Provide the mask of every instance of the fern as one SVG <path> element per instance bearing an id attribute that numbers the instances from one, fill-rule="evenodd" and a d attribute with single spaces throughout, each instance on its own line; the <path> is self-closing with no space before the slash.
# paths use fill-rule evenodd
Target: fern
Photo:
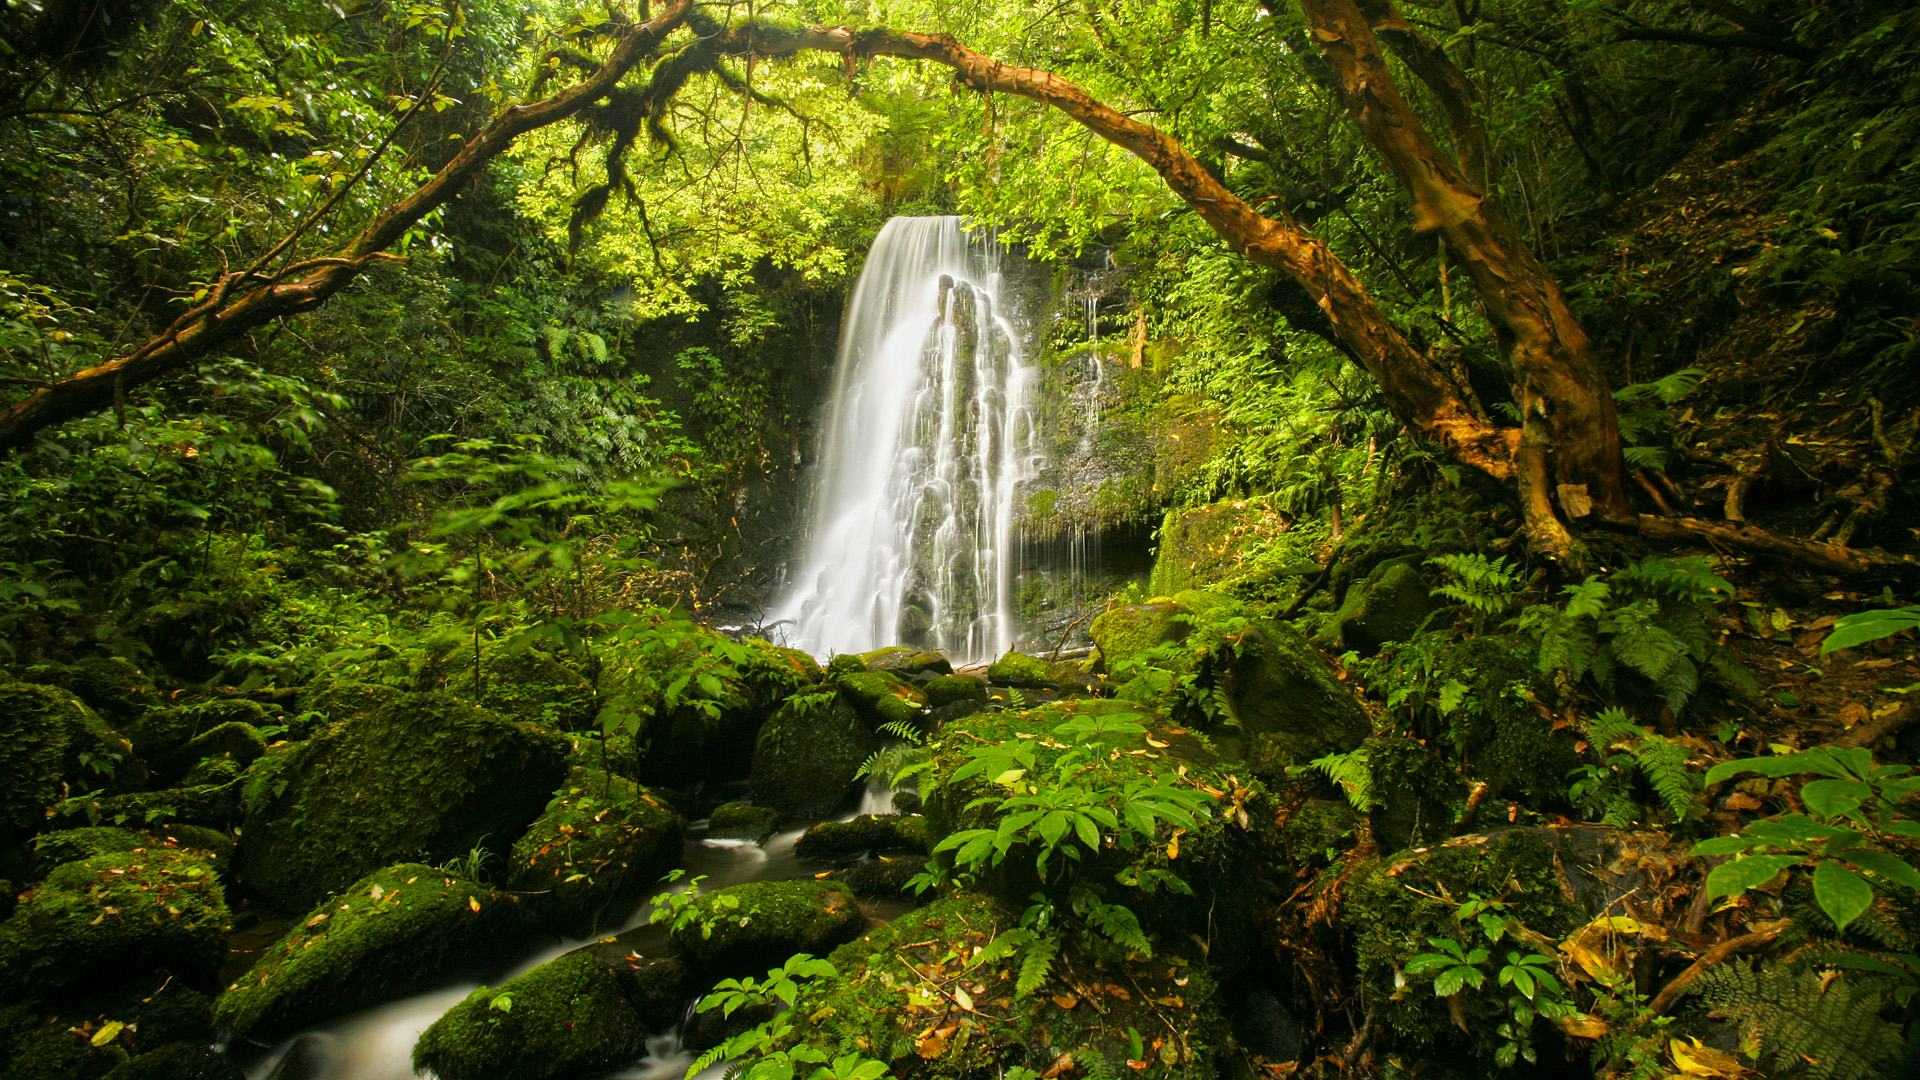
<path id="1" fill-rule="evenodd" d="M 1036 934 L 1024 950 L 1015 989 L 1016 997 L 1027 997 L 1038 991 L 1045 982 L 1051 970 L 1052 965 L 1060 950 L 1060 939 L 1054 934 Z"/>
<path id="2" fill-rule="evenodd" d="M 1900 1030 L 1879 1016 L 1887 1003 L 1885 991 L 1841 972 L 1829 975 L 1814 964 L 1775 964 L 1757 970 L 1750 960 L 1723 963 L 1701 975 L 1692 988 L 1712 1016 L 1731 1019 L 1740 1026 L 1743 1045 L 1757 1046 L 1762 1067 L 1772 1076 L 1792 1072 L 1811 1080 L 1866 1080 L 1890 1074 L 1904 1049 Z"/>
<path id="3" fill-rule="evenodd" d="M 1524 587 L 1524 581 L 1504 557 L 1491 559 L 1476 552 L 1436 556 L 1427 560 L 1428 564 L 1439 567 L 1447 573 L 1450 580 L 1432 591 L 1476 611 L 1486 614 L 1499 614 L 1512 606 Z"/>
<path id="4" fill-rule="evenodd" d="M 1371 809 L 1370 774 L 1366 751 L 1362 748 L 1350 752 L 1329 755 L 1310 761 L 1310 767 L 1320 771 L 1344 791 L 1349 801 L 1355 809 L 1364 812 Z"/>
<path id="5" fill-rule="evenodd" d="M 1620 775 L 1630 764 L 1645 781 L 1674 820 L 1683 822 L 1697 815 L 1699 786 L 1694 774 L 1686 768 L 1687 754 L 1685 746 L 1642 728 L 1622 709 L 1608 708 L 1585 724 L 1587 742 L 1599 753 L 1613 776 L 1591 776 L 1585 784 L 1575 784 L 1575 793 L 1592 809 L 1598 809 L 1603 820 L 1616 827 L 1630 826 L 1639 815 L 1629 788 Z"/>

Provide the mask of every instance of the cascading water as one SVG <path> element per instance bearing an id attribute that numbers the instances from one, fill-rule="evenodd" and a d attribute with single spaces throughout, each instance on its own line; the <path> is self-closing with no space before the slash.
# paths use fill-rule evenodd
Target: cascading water
<path id="1" fill-rule="evenodd" d="M 901 643 L 945 650 L 964 662 L 991 659 L 1011 648 L 1015 630 L 1011 601 L 1012 523 L 1016 485 L 1031 472 L 1034 436 L 1027 398 L 1033 374 L 998 303 L 1002 247 L 991 239 L 968 238 L 958 217 L 902 217 L 889 220 L 876 239 L 849 303 L 840 339 L 832 397 L 810 512 L 811 529 L 798 572 L 772 618 L 792 621 L 789 643 L 817 655 L 865 650 Z"/>

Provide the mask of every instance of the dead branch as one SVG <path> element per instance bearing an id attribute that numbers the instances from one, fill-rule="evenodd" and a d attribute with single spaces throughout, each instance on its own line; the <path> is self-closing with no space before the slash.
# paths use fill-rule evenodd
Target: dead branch
<path id="1" fill-rule="evenodd" d="M 1717 546 L 1782 560 L 1813 571 L 1840 576 L 1892 575 L 1910 576 L 1920 572 L 1920 562 L 1910 557 L 1850 549 L 1838 545 L 1782 537 L 1746 523 L 1712 522 L 1690 517 L 1668 518 L 1651 515 L 1639 515 L 1638 532 L 1647 541 L 1660 544 Z"/>

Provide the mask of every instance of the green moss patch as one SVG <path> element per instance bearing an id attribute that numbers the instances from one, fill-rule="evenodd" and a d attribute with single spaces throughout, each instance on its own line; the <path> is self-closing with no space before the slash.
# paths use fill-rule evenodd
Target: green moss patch
<path id="1" fill-rule="evenodd" d="M 94 989 L 160 969 L 191 985 L 209 979 L 224 958 L 231 919 L 212 861 L 198 854 L 158 848 L 102 854 L 56 867 L 41 885 L 23 896 L 11 917 L 0 928 L 0 982 L 17 993 L 82 986 Z"/>
<path id="2" fill-rule="evenodd" d="M 925 854 L 927 850 L 927 828 L 924 816 L 886 815 L 861 815 L 845 822 L 824 822 L 810 828 L 796 840 L 794 850 L 801 858 L 820 859 L 846 858 L 868 852 L 914 852 Z"/>
<path id="3" fill-rule="evenodd" d="M 430 1070 L 442 1080 L 554 1080 L 602 1070 L 629 1062 L 644 1052 L 646 1028 L 623 994 L 618 977 L 591 952 L 570 953 L 496 988 L 477 990 L 435 1022 L 422 1035 L 414 1047 L 413 1060 L 416 1070 Z"/>
<path id="4" fill-rule="evenodd" d="M 700 897 L 695 903 L 692 918 L 676 924 L 671 937 L 695 965 L 708 974 L 756 974 L 784 962 L 791 955 L 802 952 L 820 955 L 857 936 L 868 923 L 850 891 L 836 883 L 816 881 L 782 881 L 739 884 Z"/>
<path id="5" fill-rule="evenodd" d="M 264 952 L 258 963 L 231 985 L 217 1003 L 218 1024 L 241 1036 L 267 1036 L 305 1027 L 353 1010 L 431 987 L 451 972 L 485 963 L 534 929 L 534 918 L 516 898 L 496 894 L 476 882 L 421 864 L 402 864 L 378 870 L 313 910 L 296 928 Z"/>
<path id="6" fill-rule="evenodd" d="M 1165 600 L 1118 607 L 1102 613 L 1093 620 L 1089 631 L 1107 671 L 1114 671 L 1118 665 L 1162 644 L 1183 642 L 1192 627 L 1191 613 L 1181 605 Z"/>
<path id="7" fill-rule="evenodd" d="M 929 672 L 939 676 L 950 675 L 953 670 L 950 661 L 938 651 L 911 648 L 903 646 L 892 646 L 859 655 L 869 671 L 883 671 L 906 677 Z"/>
<path id="8" fill-rule="evenodd" d="M 664 802 L 632 781 L 596 769 L 575 768 L 541 815 L 515 845 L 509 858 L 511 890 L 527 893 L 527 903 L 551 925 L 566 932 L 589 932 L 608 911 L 617 912 L 679 863 L 685 821 Z"/>
<path id="9" fill-rule="evenodd" d="M 0 845 L 9 845 L 36 830 L 44 819 L 46 809 L 58 798 L 71 726 L 85 709 L 72 694 L 50 686 L 19 683 L 0 684 Z"/>
<path id="10" fill-rule="evenodd" d="M 858 769 L 874 747 L 873 733 L 857 712 L 830 690 L 792 696 L 761 728 L 753 754 L 750 783 L 756 803 L 791 817 L 818 818 L 831 814 L 848 795 Z"/>
<path id="11" fill-rule="evenodd" d="M 990 699 L 987 680 L 971 675 L 946 675 L 934 679 L 924 684 L 921 688 L 932 708 L 938 709 L 963 701 L 983 703 Z"/>
<path id="12" fill-rule="evenodd" d="M 303 910 L 380 866 L 414 858 L 439 864 L 484 843 L 497 853 L 505 851 L 540 813 L 562 780 L 570 746 L 565 738 L 515 723 L 439 694 L 409 694 L 385 705 L 368 717 L 333 724 L 274 764 L 272 774 L 248 790 L 260 799 L 250 805 L 237 859 L 238 870 L 253 887 L 282 910 Z"/>
<path id="13" fill-rule="evenodd" d="M 709 818 L 708 837 L 719 839 L 739 839 L 759 841 L 773 834 L 780 816 L 771 808 L 730 801 L 713 809 Z"/>
<path id="14" fill-rule="evenodd" d="M 992 685 L 1033 689 L 1058 687 L 1067 681 L 1055 666 L 1037 658 L 1016 652 L 1010 651 L 989 665 L 986 678 Z"/>
<path id="15" fill-rule="evenodd" d="M 920 689 L 892 672 L 877 670 L 840 675 L 835 679 L 843 696 L 872 727 L 888 723 L 916 723 L 922 719 L 927 709 L 927 698 Z"/>
<path id="16" fill-rule="evenodd" d="M 1192 510 L 1169 511 L 1161 523 L 1159 549 L 1150 580 L 1150 590 L 1157 594 L 1171 594 L 1184 589 L 1210 587 L 1231 581 L 1245 572 L 1249 559 L 1278 540 L 1287 529 L 1286 518 L 1261 500 L 1229 500 Z"/>

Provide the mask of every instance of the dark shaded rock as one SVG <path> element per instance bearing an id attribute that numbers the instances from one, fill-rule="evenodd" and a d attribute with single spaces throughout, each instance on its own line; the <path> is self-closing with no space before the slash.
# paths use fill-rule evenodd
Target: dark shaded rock
<path id="1" fill-rule="evenodd" d="M 701 1053 L 720 1045 L 735 1036 L 772 1019 L 777 1013 L 772 1004 L 750 1005 L 736 1009 L 730 1017 L 719 1007 L 695 1012 L 688 1017 L 682 1032 L 683 1045 L 690 1051 Z"/>
<path id="2" fill-rule="evenodd" d="M 494 716 L 441 694 L 408 694 L 368 716 L 334 724 L 280 758 L 265 756 L 247 782 L 248 812 L 236 865 L 252 887 L 283 910 L 302 910 L 382 865 L 415 858 L 441 863 L 483 845 L 497 854 L 506 850 L 539 814 L 562 780 L 570 746 L 563 737 Z"/>
<path id="3" fill-rule="evenodd" d="M 480 969 L 535 929 L 535 917 L 517 900 L 457 875 L 420 864 L 400 864 L 373 872 L 314 910 L 219 997 L 216 1009 L 219 1025 L 241 1036 L 269 1036 L 303 1028 L 361 1007 L 401 997 L 441 983 L 450 973 Z"/>
<path id="4" fill-rule="evenodd" d="M 789 817 L 818 818 L 832 813 L 847 796 L 854 783 L 857 770 L 874 748 L 874 735 L 855 710 L 831 690 L 793 695 L 762 728 L 753 754 L 750 785 L 757 803 Z"/>
<path id="5" fill-rule="evenodd" d="M 265 752 L 267 744 L 257 728 L 248 723 L 230 720 L 219 724 L 193 737 L 177 749 L 163 755 L 153 763 L 156 775 L 168 780 L 181 778 L 209 759 L 221 759 L 229 761 L 244 769 Z"/>
<path id="6" fill-rule="evenodd" d="M 925 673 L 931 673 L 936 676 L 951 675 L 953 670 L 949 660 L 939 652 L 931 650 L 920 650 L 899 646 L 893 646 L 858 655 L 869 672 L 887 672 L 908 678 Z"/>
<path id="7" fill-rule="evenodd" d="M 1450 834 L 1467 789 L 1445 762 L 1424 745 L 1402 735 L 1388 734 L 1369 738 L 1365 744 L 1369 775 L 1369 792 L 1372 803 L 1369 816 L 1376 845 L 1383 853 L 1436 843 Z"/>
<path id="8" fill-rule="evenodd" d="M 1262 619 L 1248 624 L 1236 637 L 1237 647 L 1206 658 L 1207 674 L 1223 691 L 1247 746 L 1247 757 L 1256 767 L 1270 771 L 1357 748 L 1372 730 L 1371 720 L 1352 691 L 1338 679 L 1325 657 L 1291 626 Z"/>
<path id="9" fill-rule="evenodd" d="M 673 931 L 672 939 L 704 975 L 756 975 L 799 952 L 822 956 L 838 945 L 857 937 L 868 922 L 849 890 L 839 884 L 819 881 L 746 882 L 707 894 L 695 901 L 695 918 Z"/>
<path id="10" fill-rule="evenodd" d="M 644 1052 L 647 1028 L 622 991 L 619 977 L 591 952 L 572 952 L 495 988 L 477 990 L 428 1027 L 414 1047 L 413 1060 L 416 1070 L 430 1070 L 442 1080 L 555 1080 L 623 1065 Z"/>
<path id="11" fill-rule="evenodd" d="M 190 824 L 219 829 L 238 819 L 240 810 L 240 788 L 237 769 L 231 761 L 219 761 L 211 765 L 201 777 L 210 782 L 158 791 L 65 800 L 58 808 L 59 817 L 70 827 L 81 822 L 91 825 L 127 826 L 149 830 L 166 824 Z"/>
<path id="12" fill-rule="evenodd" d="M 119 726 L 162 700 L 152 681 L 126 657 L 86 657 L 69 665 L 70 681 L 64 684 L 111 723 Z"/>
<path id="13" fill-rule="evenodd" d="M 232 1061 L 203 1043 L 175 1042 L 132 1058 L 104 1075 L 103 1080 L 244 1080 L 245 1073 Z"/>
<path id="14" fill-rule="evenodd" d="M 921 690 L 898 675 L 882 671 L 848 673 L 835 679 L 844 698 L 872 728 L 891 723 L 919 725 L 923 722 L 927 709 L 927 698 Z"/>
<path id="15" fill-rule="evenodd" d="M 954 721 L 983 711 L 987 706 L 987 702 L 970 699 L 961 699 L 935 709 L 926 717 L 929 731 L 937 732 Z"/>
<path id="16" fill-rule="evenodd" d="M 526 894 L 525 903 L 553 927 L 566 934 L 584 934 L 596 929 L 607 911 L 621 912 L 680 861 L 685 821 L 659 798 L 627 779 L 598 770 L 575 768 L 541 815 L 517 841 L 509 857 L 508 889 Z"/>
<path id="17" fill-rule="evenodd" d="M 883 858 L 858 863 L 833 872 L 832 879 L 843 883 L 859 897 L 881 899 L 908 899 L 915 895 L 909 887 L 909 882 L 926 869 L 926 859 L 914 857 Z"/>
<path id="18" fill-rule="evenodd" d="M 154 848 L 105 854 L 55 867 L 43 883 L 24 896 L 0 930 L 0 993 L 29 994 L 80 986 L 96 991 L 160 969 L 191 986 L 207 983 L 224 958 L 231 919 L 212 861 L 193 853 Z"/>
<path id="19" fill-rule="evenodd" d="M 770 808 L 738 802 L 730 802 L 716 807 L 709 817 L 708 836 L 715 839 L 739 839 L 760 842 L 773 834 L 780 816 L 777 811 Z"/>
<path id="20" fill-rule="evenodd" d="M 1366 655 L 1374 655 L 1385 642 L 1409 640 L 1431 612 L 1439 606 L 1432 598 L 1430 587 L 1418 571 L 1420 560 L 1417 556 L 1405 556 L 1378 563 L 1364 580 L 1349 587 L 1339 610 L 1329 617 L 1326 630 L 1328 643 Z"/>
<path id="21" fill-rule="evenodd" d="M 870 852 L 914 852 L 925 854 L 927 850 L 926 820 L 923 816 L 886 815 L 861 815 L 845 822 L 823 822 L 810 828 L 797 839 L 794 850 L 801 858 L 816 859 L 847 858 Z"/>
<path id="22" fill-rule="evenodd" d="M 1516 644 L 1501 638 L 1482 635 L 1459 643 L 1443 654 L 1437 666 L 1436 681 L 1443 685 L 1456 683 L 1463 688 L 1454 707 L 1445 714 L 1447 740 L 1472 775 L 1486 780 L 1494 797 L 1523 800 L 1537 808 L 1559 809 L 1566 806 L 1566 778 L 1577 762 L 1571 732 L 1555 732 L 1552 717 L 1534 704 L 1534 666 Z"/>
<path id="23" fill-rule="evenodd" d="M 59 798 L 65 758 L 72 728 L 85 707 L 71 693 L 49 686 L 20 683 L 0 684 L 0 846 L 11 846 L 40 827 L 48 807 Z"/>
<path id="24" fill-rule="evenodd" d="M 155 762 L 165 775 L 177 777 L 202 755 L 176 760 L 176 754 L 197 738 L 227 724 L 237 724 L 259 729 L 277 723 L 279 715 L 260 703 L 243 699 L 221 699 L 211 701 L 148 709 L 123 730 L 141 757 Z"/>

